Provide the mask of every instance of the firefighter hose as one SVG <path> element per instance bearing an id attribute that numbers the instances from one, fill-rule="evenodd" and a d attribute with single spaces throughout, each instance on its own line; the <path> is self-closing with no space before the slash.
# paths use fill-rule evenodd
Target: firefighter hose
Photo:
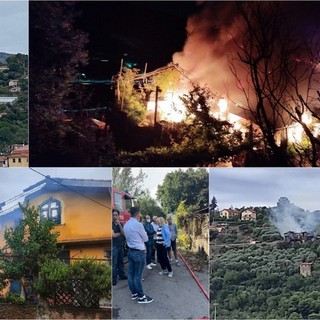
<path id="1" fill-rule="evenodd" d="M 177 250 L 179 255 L 181 259 L 184 263 L 194 279 L 195 279 L 196 283 L 197 283 L 201 290 L 204 294 L 209 301 L 210 299 L 208 293 L 203 286 L 199 281 L 195 274 L 191 269 L 187 262 L 186 261 L 183 257 L 181 253 Z"/>

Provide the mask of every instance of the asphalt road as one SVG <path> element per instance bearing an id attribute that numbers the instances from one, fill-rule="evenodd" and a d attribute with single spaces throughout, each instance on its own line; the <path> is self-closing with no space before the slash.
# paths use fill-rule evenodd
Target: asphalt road
<path id="1" fill-rule="evenodd" d="M 145 294 L 154 298 L 154 302 L 147 304 L 138 304 L 137 301 L 131 300 L 131 293 L 129 289 L 127 280 L 122 280 L 118 281 L 117 285 L 113 287 L 112 298 L 113 314 L 112 319 L 131 319 L 198 319 L 209 318 L 209 301 L 182 261 L 180 260 L 181 267 L 173 266 L 173 278 L 169 278 L 165 275 L 158 275 L 161 269 L 159 264 L 151 270 L 145 268 L 143 274 L 144 281 L 142 281 L 143 287 Z M 208 293 L 208 272 L 196 273 L 197 278 Z M 125 264 L 125 270 L 127 275 L 127 264 Z"/>

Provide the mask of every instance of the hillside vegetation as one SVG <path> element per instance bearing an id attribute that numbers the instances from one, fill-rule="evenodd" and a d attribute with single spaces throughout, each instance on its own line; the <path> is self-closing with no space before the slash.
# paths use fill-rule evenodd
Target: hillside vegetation
<path id="1" fill-rule="evenodd" d="M 28 78 L 27 74 L 28 68 L 28 55 L 17 54 L 15 55 L 9 55 L 6 59 L 6 63 L 4 66 L 8 66 L 8 70 L 4 70 L 0 72 L 0 97 L 17 97 L 17 100 L 11 104 L 10 103 L 0 104 L 0 153 L 5 154 L 9 152 L 13 144 L 28 144 Z M 10 80 L 18 80 L 18 85 L 21 91 L 15 92 L 10 91 L 9 84 Z"/>
<path id="2" fill-rule="evenodd" d="M 254 208 L 257 212 L 257 221 L 244 222 L 240 221 L 219 221 L 214 223 L 224 224 L 226 230 L 222 233 L 211 230 L 211 241 L 212 247 L 210 283 L 211 305 L 211 317 L 219 319 L 320 319 L 320 245 L 317 239 L 304 242 L 295 242 L 287 243 L 276 229 L 269 221 L 269 209 L 265 208 Z M 300 275 L 300 264 L 303 262 L 311 263 L 311 275 L 306 276 Z"/>

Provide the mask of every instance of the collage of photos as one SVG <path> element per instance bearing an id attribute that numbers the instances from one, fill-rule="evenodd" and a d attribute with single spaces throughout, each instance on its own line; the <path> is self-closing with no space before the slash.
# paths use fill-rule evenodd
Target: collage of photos
<path id="1" fill-rule="evenodd" d="M 320 2 L 283 1 L 112 1 L 66 0 L 62 1 L 0 0 L 0 319 L 16 319 L 211 320 L 320 319 L 320 62 Z"/>

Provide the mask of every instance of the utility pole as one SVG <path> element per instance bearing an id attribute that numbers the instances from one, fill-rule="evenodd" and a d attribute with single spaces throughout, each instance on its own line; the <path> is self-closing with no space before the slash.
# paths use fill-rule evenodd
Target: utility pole
<path id="1" fill-rule="evenodd" d="M 216 311 L 218 303 L 213 303 L 214 309 L 214 320 L 217 320 L 217 316 L 216 318 L 217 314 Z"/>
<path id="2" fill-rule="evenodd" d="M 155 105 L 154 120 L 154 128 L 156 125 L 157 118 L 158 106 L 158 95 L 160 91 L 161 93 L 161 88 L 160 90 L 159 86 L 156 86 L 155 99 Z"/>
<path id="3" fill-rule="evenodd" d="M 147 83 L 146 73 L 147 69 L 147 63 L 145 63 L 144 76 L 143 83 Z"/>
<path id="4" fill-rule="evenodd" d="M 122 75 L 123 63 L 123 59 L 121 59 L 121 61 L 119 73 L 119 78 L 121 78 L 122 85 L 122 89 L 123 91 L 121 97 L 119 97 L 119 100 L 121 100 L 121 111 L 123 111 L 124 100 L 124 96 L 125 86 L 124 81 Z M 119 92 L 121 93 L 121 89 Z"/>

